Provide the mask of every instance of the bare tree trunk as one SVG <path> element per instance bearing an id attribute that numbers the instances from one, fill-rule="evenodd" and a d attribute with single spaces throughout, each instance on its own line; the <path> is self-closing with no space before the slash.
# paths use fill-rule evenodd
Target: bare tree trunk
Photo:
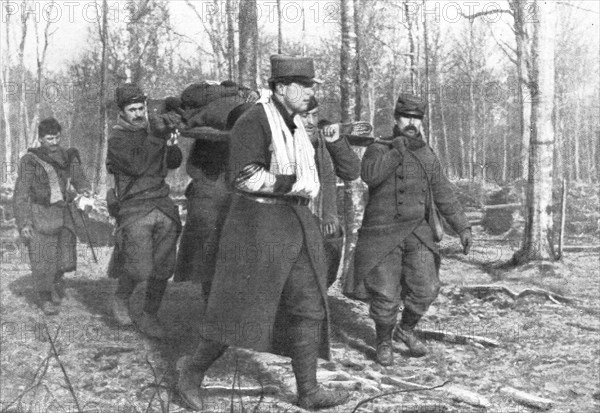
<path id="1" fill-rule="evenodd" d="M 439 154 L 439 148 L 437 144 L 437 141 L 434 137 L 432 131 L 432 107 L 433 105 L 431 100 L 430 85 L 431 81 L 430 77 L 429 56 L 428 31 L 427 26 L 427 16 L 425 16 L 423 20 L 424 53 L 425 65 L 425 81 L 426 87 L 427 113 L 427 141 L 434 148 L 435 152 Z M 422 4 L 423 10 L 425 7 L 425 0 L 423 0 Z"/>
<path id="2" fill-rule="evenodd" d="M 526 41 L 525 22 L 525 0 L 512 0 L 509 4 L 513 12 L 514 22 L 514 28 L 516 44 L 517 87 L 519 107 L 519 121 L 521 136 L 521 149 L 520 153 L 521 165 L 521 176 L 524 180 L 528 175 L 530 131 L 531 126 L 530 122 L 531 112 L 531 88 L 527 71 L 527 59 L 525 55 L 527 45 Z"/>
<path id="3" fill-rule="evenodd" d="M 468 166 L 466 164 L 466 158 L 467 154 L 465 148 L 464 129 L 462 116 L 459 115 L 458 122 L 459 120 L 459 131 L 460 153 L 460 174 L 461 178 L 465 177 L 469 170 Z"/>
<path id="4" fill-rule="evenodd" d="M 469 147 L 469 163 L 468 167 L 469 171 L 469 179 L 475 179 L 475 166 L 477 163 L 477 150 L 478 144 L 475 132 L 475 122 L 476 110 L 474 94 L 474 83 L 473 79 L 474 67 L 475 65 L 473 56 L 475 44 L 474 39 L 474 19 L 469 19 L 469 51 L 468 53 L 469 69 L 469 138 L 470 142 Z"/>
<path id="5" fill-rule="evenodd" d="M 360 2 L 362 0 L 353 0 L 353 5 L 354 11 L 353 15 L 355 38 L 355 48 L 356 54 L 355 58 L 354 81 L 355 100 L 354 115 L 354 120 L 360 120 L 362 112 L 362 98 L 361 75 L 360 65 L 361 55 L 361 49 L 360 45 L 361 41 L 361 29 L 360 18 L 361 14 L 359 12 L 361 7 Z"/>
<path id="6" fill-rule="evenodd" d="M 581 180 L 580 160 L 581 156 L 580 151 L 580 136 L 581 134 L 578 130 L 578 132 L 571 134 L 573 139 L 574 147 L 574 156 L 571 161 L 573 165 L 574 174 L 574 178 L 577 183 Z M 581 108 L 580 100 L 576 98 L 575 107 L 575 117 L 577 123 L 582 117 L 580 116 Z"/>
<path id="7" fill-rule="evenodd" d="M 413 34 L 413 28 L 411 14 L 409 10 L 409 5 L 407 1 L 405 1 L 404 6 L 405 14 L 407 21 L 408 29 L 409 51 L 409 55 L 410 67 L 409 65 L 410 75 L 411 89 L 413 94 L 417 94 L 417 87 L 416 83 L 417 71 L 415 60 L 415 44 Z"/>
<path id="8" fill-rule="evenodd" d="M 508 157 L 508 148 L 507 137 L 508 133 L 506 130 L 503 134 L 503 154 L 502 177 L 502 183 L 506 183 L 507 179 Z"/>
<path id="9" fill-rule="evenodd" d="M 20 158 L 22 152 L 26 149 L 27 143 L 29 119 L 26 101 L 25 85 L 27 85 L 26 80 L 26 74 L 27 70 L 24 63 L 24 51 L 26 43 L 27 33 L 27 23 L 30 14 L 25 13 L 21 21 L 22 25 L 21 38 L 18 54 L 20 72 L 20 85 L 21 92 L 19 110 L 19 117 L 20 135 L 16 143 L 15 149 L 17 154 L 17 158 Z"/>
<path id="10" fill-rule="evenodd" d="M 258 72 L 257 61 L 258 39 L 257 4 L 255 0 L 244 0 L 240 1 L 239 20 L 239 84 L 246 86 L 254 90 L 257 89 L 257 78 Z"/>
<path id="11" fill-rule="evenodd" d="M 281 0 L 277 0 L 277 5 L 278 37 L 278 53 L 281 54 L 283 49 L 283 44 L 282 23 L 282 17 Z"/>
<path id="12" fill-rule="evenodd" d="M 228 80 L 234 80 L 235 74 L 236 73 L 235 68 L 235 31 L 233 13 L 233 6 L 232 2 L 235 0 L 227 0 L 226 3 L 227 27 L 227 48 L 228 70 Z"/>
<path id="13" fill-rule="evenodd" d="M 341 122 L 351 122 L 354 118 L 355 98 L 356 95 L 354 91 L 356 86 L 354 83 L 355 79 L 354 73 L 356 66 L 356 48 L 355 46 L 356 34 L 354 30 L 354 13 L 353 0 L 341 0 L 341 37 L 340 68 L 340 85 L 341 107 Z"/>
<path id="14" fill-rule="evenodd" d="M 2 76 L 1 82 L 4 97 L 2 100 L 3 113 L 5 124 L 4 145 L 5 155 L 3 160 L 7 166 L 12 165 L 16 165 L 17 160 L 13 153 L 12 136 L 10 117 L 11 108 L 10 107 L 10 96 L 6 90 L 7 85 L 10 85 L 10 69 L 11 65 L 10 58 L 10 14 L 8 11 L 8 4 L 4 4 L 7 9 L 5 25 L 6 51 L 4 55 L 3 64 L 0 75 Z"/>
<path id="15" fill-rule="evenodd" d="M 106 151 L 108 135 L 107 92 L 107 86 L 108 46 L 108 5 L 107 0 L 103 0 L 102 5 L 102 24 L 100 32 L 101 48 L 102 46 L 101 63 L 100 94 L 99 110 L 101 130 L 98 154 L 96 161 L 97 161 L 94 191 L 102 196 L 106 193 L 107 185 L 107 173 L 105 165 L 106 161 Z"/>
<path id="16" fill-rule="evenodd" d="M 38 93 L 41 93 L 41 85 L 43 81 L 45 60 L 49 43 L 49 39 L 52 34 L 50 31 L 52 20 L 48 19 L 45 26 L 43 36 L 43 45 L 41 53 L 39 47 L 38 22 L 34 19 L 35 34 L 36 42 L 36 53 L 37 75 L 37 87 Z M 41 100 L 41 96 L 38 96 L 35 100 L 33 119 L 31 119 L 30 128 L 29 145 L 33 145 L 37 137 L 36 126 L 39 120 Z M 54 7 L 51 4 L 50 7 Z"/>
<path id="17" fill-rule="evenodd" d="M 537 91 L 532 107 L 532 128 L 527 195 L 527 214 L 523 245 L 521 250 L 514 255 L 515 262 L 521 263 L 533 260 L 553 259 L 552 245 L 550 239 L 552 232 L 552 162 L 554 139 L 554 133 L 552 119 L 552 114 L 554 107 L 554 65 L 556 17 L 556 3 L 550 2 L 536 1 L 534 32 L 532 51 L 532 81 L 538 86 Z"/>

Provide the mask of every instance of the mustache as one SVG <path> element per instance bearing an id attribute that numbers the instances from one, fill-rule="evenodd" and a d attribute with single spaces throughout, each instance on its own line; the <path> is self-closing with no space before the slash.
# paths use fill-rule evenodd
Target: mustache
<path id="1" fill-rule="evenodd" d="M 418 132 L 418 129 L 413 125 L 408 125 L 401 129 L 405 132 L 414 131 L 414 132 Z"/>

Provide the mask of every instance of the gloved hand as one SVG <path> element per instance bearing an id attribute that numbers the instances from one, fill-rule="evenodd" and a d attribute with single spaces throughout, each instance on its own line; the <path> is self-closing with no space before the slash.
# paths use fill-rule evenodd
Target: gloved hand
<path id="1" fill-rule="evenodd" d="M 22 240 L 27 243 L 30 242 L 33 237 L 33 231 L 32 227 L 27 225 L 28 226 L 23 227 L 20 234 Z"/>
<path id="2" fill-rule="evenodd" d="M 463 247 L 463 254 L 466 255 L 468 254 L 471 248 L 473 240 L 472 239 L 472 233 L 470 228 L 466 228 L 459 234 L 462 247 Z"/>
<path id="3" fill-rule="evenodd" d="M 330 221 L 326 221 L 321 224 L 323 235 L 326 237 L 334 236 L 338 234 L 340 229 L 340 225 L 339 220 L 335 219 Z"/>
<path id="4" fill-rule="evenodd" d="M 396 149 L 400 152 L 403 156 L 406 150 L 406 146 L 405 137 L 401 136 L 398 136 L 392 140 L 392 147 Z"/>
<path id="5" fill-rule="evenodd" d="M 330 124 L 323 127 L 322 132 L 324 137 L 326 141 L 331 143 L 337 141 L 340 137 L 340 125 L 338 124 Z"/>

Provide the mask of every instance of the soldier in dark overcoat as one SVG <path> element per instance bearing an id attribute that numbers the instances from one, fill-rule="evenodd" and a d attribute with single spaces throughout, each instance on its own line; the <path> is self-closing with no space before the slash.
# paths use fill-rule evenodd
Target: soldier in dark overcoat
<path id="1" fill-rule="evenodd" d="M 76 237 L 73 207 L 72 203 L 78 193 L 89 196 L 90 185 L 84 174 L 77 149 L 73 148 L 66 149 L 60 146 L 61 126 L 55 118 L 46 118 L 39 123 L 38 130 L 39 147 L 29 149 L 20 162 L 13 200 L 14 204 L 14 215 L 22 239 L 27 243 L 34 286 L 39 298 L 40 306 L 46 315 L 52 315 L 57 313 L 64 293 L 63 274 L 76 269 Z"/>
<path id="2" fill-rule="evenodd" d="M 430 182 L 434 203 L 446 221 L 459 235 L 466 254 L 471 246 L 471 232 L 469 223 L 455 195 L 455 189 L 444 175 L 438 158 L 426 143 L 422 131 L 422 122 L 426 103 L 415 95 L 401 95 L 396 103 L 393 136 L 383 143 L 376 143 L 368 147 L 363 157 L 361 175 L 369 189 L 369 197 L 356 247 L 355 267 L 358 278 L 362 278 L 370 297 L 370 315 L 376 324 L 377 356 L 380 365 L 393 364 L 392 335 L 396 326 L 395 336 L 403 340 L 414 357 L 426 354 L 426 348 L 413 333 L 414 328 L 436 297 L 440 287 L 438 272 L 440 259 L 437 245 L 434 241 L 432 229 L 428 223 L 426 212 Z M 404 306 L 400 322 L 396 327 L 398 313 L 401 302 Z"/>
<path id="3" fill-rule="evenodd" d="M 151 337 L 160 338 L 166 336 L 157 315 L 169 278 L 174 274 L 176 245 L 181 228 L 178 208 L 169 196 L 170 188 L 165 179 L 169 170 L 181 166 L 182 152 L 170 136 L 180 121 L 178 115 L 170 112 L 163 115 L 154 115 L 148 123 L 145 95 L 136 84 L 126 83 L 116 88 L 116 100 L 120 109 L 119 116 L 109 138 L 106 164 L 109 173 L 114 175 L 115 188 L 111 189 L 113 196 L 110 203 L 119 207 L 113 212 L 117 221 L 116 242 L 112 263 L 109 267 L 109 276 L 119 279 L 112 303 L 112 312 L 117 322 L 124 326 L 133 324 L 129 312 L 129 299 L 138 283 L 147 281 L 146 293 L 142 316 L 138 323 L 140 330 Z"/>
<path id="4" fill-rule="evenodd" d="M 202 324 L 201 340 L 193 356 L 179 360 L 178 390 L 184 400 L 194 409 L 202 410 L 201 384 L 206 371 L 228 346 L 236 346 L 291 356 L 299 394 L 298 405 L 309 410 L 342 404 L 349 397 L 346 392 L 326 390 L 318 385 L 316 377 L 317 357 L 329 358 L 326 266 L 319 223 L 307 205 L 318 193 L 320 186 L 314 163 L 314 151 L 298 114 L 306 111 L 315 81 L 312 59 L 276 55 L 271 57 L 272 75 L 270 81 L 271 91 L 266 91 L 257 104 L 243 114 L 232 129 L 230 141 L 230 180 L 234 188 L 232 203 L 220 239 L 216 272 Z"/>
<path id="5" fill-rule="evenodd" d="M 321 185 L 321 190 L 311 205 L 311 208 L 319 220 L 324 238 L 324 246 L 327 263 L 327 283 L 329 287 L 336 281 L 341 256 L 343 241 L 343 231 L 338 217 L 337 198 L 337 178 L 348 181 L 358 179 L 360 175 L 360 159 L 350 146 L 346 138 L 339 134 L 340 125 L 325 121 L 319 129 L 319 105 L 317 99 L 313 96 L 310 101 L 308 110 L 300 115 L 315 150 L 315 159 Z"/>

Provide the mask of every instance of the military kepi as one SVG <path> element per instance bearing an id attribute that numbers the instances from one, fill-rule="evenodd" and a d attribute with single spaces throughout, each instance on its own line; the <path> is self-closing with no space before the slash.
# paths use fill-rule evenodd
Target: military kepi
<path id="1" fill-rule="evenodd" d="M 146 101 L 146 97 L 141 89 L 136 84 L 132 83 L 124 83 L 116 88 L 115 98 L 116 102 L 120 109 L 122 109 L 126 106 L 135 103 L 142 103 Z"/>
<path id="2" fill-rule="evenodd" d="M 425 114 L 425 110 L 427 106 L 427 102 L 418 96 L 410 94 L 401 94 L 398 98 L 395 107 L 395 113 L 394 111 L 396 117 L 403 116 L 408 117 L 423 118 Z"/>
<path id="3" fill-rule="evenodd" d="M 271 69 L 271 78 L 268 80 L 272 82 L 281 79 L 291 79 L 295 82 L 311 86 L 315 83 L 323 83 L 320 79 L 315 78 L 314 62 L 312 58 L 304 57 L 299 57 L 277 54 L 270 57 Z"/>

